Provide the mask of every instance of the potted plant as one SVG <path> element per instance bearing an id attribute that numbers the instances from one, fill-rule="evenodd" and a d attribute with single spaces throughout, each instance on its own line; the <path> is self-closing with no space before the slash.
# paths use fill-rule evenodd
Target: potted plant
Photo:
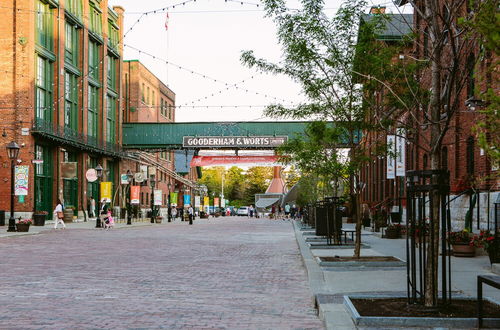
<path id="1" fill-rule="evenodd" d="M 35 211 L 33 214 L 34 225 L 37 226 L 43 226 L 45 225 L 46 217 L 48 214 L 48 212 L 44 211 Z"/>
<path id="2" fill-rule="evenodd" d="M 157 216 L 155 219 L 155 223 L 162 223 L 163 219 L 163 216 Z"/>
<path id="3" fill-rule="evenodd" d="M 385 231 L 385 238 L 392 239 L 402 238 L 401 237 L 402 226 L 400 224 L 396 223 L 396 224 L 393 223 L 388 225 Z"/>
<path id="4" fill-rule="evenodd" d="M 495 235 L 488 230 L 481 230 L 479 234 L 475 234 L 472 239 L 472 243 L 475 247 L 479 247 L 483 248 L 488 254 L 491 264 L 496 263 L 500 263 L 500 236 Z"/>
<path id="5" fill-rule="evenodd" d="M 34 222 L 30 219 L 20 219 L 16 224 L 17 232 L 28 232 L 30 225 Z"/>
<path id="6" fill-rule="evenodd" d="M 475 247 L 472 241 L 473 236 L 471 234 L 467 229 L 460 231 L 454 231 L 448 233 L 448 242 L 452 247 L 453 251 L 453 255 L 457 257 L 475 257 Z"/>

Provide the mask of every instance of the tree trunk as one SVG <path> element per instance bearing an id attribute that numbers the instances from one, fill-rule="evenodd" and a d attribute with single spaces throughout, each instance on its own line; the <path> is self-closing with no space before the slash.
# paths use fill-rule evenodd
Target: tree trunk
<path id="1" fill-rule="evenodd" d="M 361 244 L 361 238 L 362 220 L 360 209 L 360 193 L 359 189 L 357 189 L 355 194 L 351 195 L 354 201 L 354 205 L 353 210 L 355 219 L 356 227 L 355 225 L 356 236 L 354 253 L 354 257 L 356 258 L 360 258 Z"/>
<path id="2" fill-rule="evenodd" d="M 431 82 L 432 90 L 430 100 L 430 116 L 431 120 L 430 141 L 430 163 L 432 171 L 440 169 L 440 157 L 441 143 L 440 139 L 441 131 L 441 106 L 440 102 L 441 88 L 441 68 L 440 61 L 442 54 L 442 44 L 438 41 L 439 29 L 438 16 L 439 10 L 438 1 L 434 0 L 426 0 L 426 10 L 429 15 L 431 47 Z M 440 224 L 439 220 L 440 198 L 438 191 L 432 191 L 430 197 L 432 202 L 429 206 L 429 211 L 433 221 L 430 234 L 432 240 L 427 247 L 427 256 L 425 286 L 424 303 L 425 307 L 431 307 L 437 305 L 438 293 L 438 277 L 439 237 L 439 232 Z M 436 184 L 438 178 L 433 176 L 431 182 L 432 184 Z"/>

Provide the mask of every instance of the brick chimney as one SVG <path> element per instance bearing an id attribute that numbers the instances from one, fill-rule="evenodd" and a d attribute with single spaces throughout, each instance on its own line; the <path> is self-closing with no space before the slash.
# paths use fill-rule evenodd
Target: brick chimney
<path id="1" fill-rule="evenodd" d="M 378 6 L 372 6 L 370 10 L 370 14 L 374 15 L 379 14 L 385 14 L 386 10 L 386 7 Z"/>

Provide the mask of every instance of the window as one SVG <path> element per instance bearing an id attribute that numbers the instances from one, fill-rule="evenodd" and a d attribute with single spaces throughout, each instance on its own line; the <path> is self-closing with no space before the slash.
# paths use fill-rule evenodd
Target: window
<path id="1" fill-rule="evenodd" d="M 72 129 L 76 131 L 77 130 L 78 114 L 78 93 L 77 76 L 66 71 L 65 74 L 65 101 L 64 122 L 65 126 Z"/>
<path id="2" fill-rule="evenodd" d="M 148 85 L 147 90 L 147 97 L 146 102 L 148 105 L 151 104 L 150 101 L 150 89 Z"/>
<path id="3" fill-rule="evenodd" d="M 49 60 L 37 55 L 36 91 L 35 99 L 36 107 L 36 118 L 50 121 L 51 117 L 53 104 L 52 103 L 53 77 L 53 73 L 52 69 L 53 65 Z"/>
<path id="4" fill-rule="evenodd" d="M 142 83 L 141 94 L 141 98 L 142 102 L 145 102 L 145 85 L 146 84 Z"/>
<path id="5" fill-rule="evenodd" d="M 116 91 L 117 88 L 116 83 L 116 76 L 117 60 L 115 57 L 108 55 L 107 58 L 107 79 L 108 87 L 113 90 Z"/>
<path id="6" fill-rule="evenodd" d="M 165 116 L 164 109 L 164 102 L 163 98 L 160 98 L 160 112 L 162 116 Z"/>
<path id="7" fill-rule="evenodd" d="M 466 143 L 466 165 L 467 173 L 470 177 L 474 175 L 474 140 L 473 136 L 469 136 Z"/>
<path id="8" fill-rule="evenodd" d="M 93 137 L 97 139 L 98 135 L 98 111 L 99 89 L 93 85 L 89 85 L 88 96 L 88 107 L 87 126 L 87 135 Z M 98 140 L 93 141 L 96 143 Z"/>
<path id="9" fill-rule="evenodd" d="M 89 76 L 95 80 L 97 82 L 99 79 L 99 44 L 93 41 L 89 40 L 88 46 L 89 52 L 89 63 L 88 61 L 89 69 Z"/>
<path id="10" fill-rule="evenodd" d="M 113 22 L 108 22 L 108 46 L 112 48 L 117 49 L 119 41 L 119 39 L 118 28 L 117 28 L 115 23 Z"/>
<path id="11" fill-rule="evenodd" d="M 106 118 L 106 141 L 109 142 L 115 142 L 116 122 L 116 98 L 112 96 L 108 95 L 107 97 Z"/>
<path id="12" fill-rule="evenodd" d="M 81 19 L 82 15 L 82 4 L 81 0 L 66 0 L 66 10 L 68 11 L 76 17 L 80 19 Z"/>
<path id="13" fill-rule="evenodd" d="M 67 22 L 65 24 L 65 60 L 74 66 L 78 68 L 78 57 L 79 35 L 79 31 L 78 26 Z"/>
<path id="14" fill-rule="evenodd" d="M 151 99 L 152 102 L 151 103 L 154 107 L 155 105 L 155 92 L 153 89 L 152 94 L 152 101 Z"/>
<path id="15" fill-rule="evenodd" d="M 37 29 L 36 34 L 36 40 L 38 45 L 41 46 L 50 51 L 53 51 L 53 26 L 52 22 L 53 18 L 51 10 L 49 5 L 39 0 L 37 1 L 36 20 L 36 25 Z"/>
<path id="16" fill-rule="evenodd" d="M 170 119 L 171 121 L 172 117 L 173 107 L 172 105 L 168 105 L 168 111 L 167 109 L 168 113 L 168 119 Z"/>
<path id="17" fill-rule="evenodd" d="M 103 34 L 102 33 L 102 25 L 101 10 L 98 8 L 99 7 L 91 2 L 90 8 L 89 19 L 90 25 L 89 27 L 91 31 L 99 35 Z"/>

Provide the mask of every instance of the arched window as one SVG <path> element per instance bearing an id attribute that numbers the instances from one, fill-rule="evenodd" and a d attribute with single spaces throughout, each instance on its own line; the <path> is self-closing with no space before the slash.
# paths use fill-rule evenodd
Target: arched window
<path id="1" fill-rule="evenodd" d="M 466 164 L 467 174 L 471 177 L 474 173 L 474 140 L 473 136 L 471 136 L 467 139 L 466 146 Z"/>

